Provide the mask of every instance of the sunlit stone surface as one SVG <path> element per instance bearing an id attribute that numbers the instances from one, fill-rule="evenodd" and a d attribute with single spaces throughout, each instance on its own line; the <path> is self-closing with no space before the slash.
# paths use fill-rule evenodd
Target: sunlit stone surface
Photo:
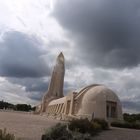
<path id="1" fill-rule="evenodd" d="M 42 100 L 42 102 L 38 107 L 37 105 L 36 113 L 46 114 L 49 118 L 50 117 L 57 119 L 67 120 L 75 118 L 89 118 L 87 119 L 99 118 L 104 119 L 108 121 L 112 121 L 120 119 L 121 121 L 122 117 L 122 109 L 120 101 L 116 94 L 111 90 L 104 86 L 99 84 L 94 84 L 75 91 L 68 93 L 64 98 L 63 93 L 64 74 L 65 72 L 65 62 L 64 57 L 62 53 L 60 53 L 55 64 L 48 90 L 45 94 Z"/>

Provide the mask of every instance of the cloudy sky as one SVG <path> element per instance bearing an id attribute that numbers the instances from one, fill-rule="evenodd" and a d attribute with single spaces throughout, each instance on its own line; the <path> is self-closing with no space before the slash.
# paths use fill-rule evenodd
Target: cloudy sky
<path id="1" fill-rule="evenodd" d="M 34 105 L 39 103 L 43 94 L 47 89 L 50 76 L 57 55 L 62 51 L 64 53 L 66 61 L 65 83 L 64 90 L 65 94 L 69 91 L 91 84 L 96 83 L 105 85 L 115 91 L 122 101 L 123 107 L 123 111 L 131 112 L 135 113 L 140 111 L 140 32 L 140 0 L 70 0 L 4 0 L 0 0 L 0 100 L 8 101 L 12 103 L 28 103 Z"/>

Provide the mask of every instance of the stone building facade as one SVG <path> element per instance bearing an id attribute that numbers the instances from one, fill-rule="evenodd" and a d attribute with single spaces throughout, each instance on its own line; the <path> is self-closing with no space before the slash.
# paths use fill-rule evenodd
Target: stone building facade
<path id="1" fill-rule="evenodd" d="M 50 83 L 48 90 L 43 97 L 41 105 L 38 106 L 36 112 L 45 114 L 50 117 L 63 120 L 70 119 L 86 118 L 90 119 L 97 118 L 104 119 L 108 121 L 121 120 L 122 118 L 122 110 L 121 103 L 119 99 L 115 93 L 111 90 L 103 85 L 97 84 L 90 85 L 78 90 L 71 92 L 70 92 L 65 96 L 63 96 L 63 85 L 65 69 L 65 62 L 64 57 L 62 53 L 60 53 L 57 59 L 56 64 L 53 71 Z"/>

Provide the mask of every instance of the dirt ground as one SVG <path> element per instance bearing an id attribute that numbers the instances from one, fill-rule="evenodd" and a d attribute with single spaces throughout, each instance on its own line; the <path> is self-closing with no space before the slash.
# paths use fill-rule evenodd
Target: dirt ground
<path id="1" fill-rule="evenodd" d="M 0 110 L 0 129 L 2 129 L 6 128 L 8 132 L 15 134 L 16 137 L 21 139 L 22 140 L 41 140 L 41 136 L 45 131 L 45 129 L 56 124 L 59 121 L 55 120 L 48 120 L 45 116 L 29 114 L 25 113 L 9 112 L 1 112 Z"/>
<path id="2" fill-rule="evenodd" d="M 15 134 L 16 137 L 21 138 L 21 140 L 41 140 L 41 135 L 46 131 L 44 130 L 56 124 L 59 121 L 55 120 L 47 119 L 46 116 L 36 115 L 24 113 L 10 112 L 4 112 L 0 111 L 0 129 L 2 129 L 6 128 L 8 132 Z M 92 139 L 94 140 L 140 140 L 140 130 L 123 129 L 119 128 L 111 128 L 111 130 L 105 131 L 104 131 L 97 136 Z"/>

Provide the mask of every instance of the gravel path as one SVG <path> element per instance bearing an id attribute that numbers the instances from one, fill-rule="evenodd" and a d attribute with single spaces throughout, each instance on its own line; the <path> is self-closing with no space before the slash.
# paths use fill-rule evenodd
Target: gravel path
<path id="1" fill-rule="evenodd" d="M 29 114 L 25 113 L 9 112 L 0 112 L 0 129 L 2 129 L 6 128 L 8 132 L 15 134 L 15 136 L 21 139 L 22 140 L 41 140 L 41 135 L 44 133 L 45 129 L 57 123 L 59 121 L 55 120 L 49 120 L 44 116 Z"/>
<path id="2" fill-rule="evenodd" d="M 45 129 L 56 124 L 59 121 L 49 119 L 49 120 L 44 116 L 29 114 L 25 113 L 9 112 L 1 112 L 0 110 L 0 129 L 2 129 L 6 128 L 8 132 L 12 133 L 16 135 L 16 137 L 21 138 L 21 140 L 41 140 L 41 136 L 44 132 Z M 105 131 L 104 131 L 97 136 L 92 139 L 94 140 L 140 140 L 140 130 L 123 129 L 119 128 L 111 128 L 111 130 Z"/>

